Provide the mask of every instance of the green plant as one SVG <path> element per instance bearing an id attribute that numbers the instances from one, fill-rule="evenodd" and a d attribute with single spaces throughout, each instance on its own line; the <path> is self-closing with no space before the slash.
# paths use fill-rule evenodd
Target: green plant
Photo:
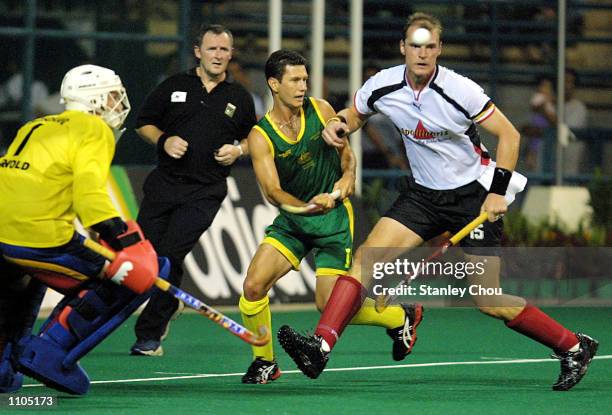
<path id="1" fill-rule="evenodd" d="M 590 204 L 593 210 L 592 222 L 594 226 L 603 228 L 609 233 L 612 229 L 612 182 L 610 179 L 603 176 L 600 168 L 596 168 L 593 179 L 588 187 L 590 195 Z"/>
<path id="2" fill-rule="evenodd" d="M 505 246 L 534 246 L 549 247 L 572 246 L 578 247 L 591 246 L 604 246 L 609 244 L 610 232 L 600 226 L 587 226 L 584 221 L 579 224 L 577 230 L 570 232 L 556 220 L 545 220 L 535 224 L 530 223 L 525 216 L 518 211 L 513 211 L 504 216 L 504 232 L 502 243 Z"/>

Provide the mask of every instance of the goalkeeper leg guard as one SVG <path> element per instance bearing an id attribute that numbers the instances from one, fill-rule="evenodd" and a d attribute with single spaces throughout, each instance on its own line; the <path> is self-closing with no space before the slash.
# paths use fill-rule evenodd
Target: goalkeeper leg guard
<path id="1" fill-rule="evenodd" d="M 129 290 L 109 281 L 97 282 L 91 282 L 92 289 L 82 291 L 66 301 L 62 301 L 39 335 L 23 338 L 20 344 L 23 350 L 18 361 L 22 372 L 55 389 L 73 394 L 85 394 L 89 387 L 89 378 L 77 362 L 112 332 L 136 310 L 148 297 L 149 293 L 136 296 Z"/>

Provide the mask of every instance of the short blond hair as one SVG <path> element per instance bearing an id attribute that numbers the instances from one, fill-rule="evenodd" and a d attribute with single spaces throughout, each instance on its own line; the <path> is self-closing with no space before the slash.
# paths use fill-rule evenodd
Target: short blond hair
<path id="1" fill-rule="evenodd" d="M 418 24 L 419 27 L 423 27 L 431 31 L 437 31 L 440 39 L 441 40 L 443 30 L 441 21 L 437 18 L 432 15 L 425 13 L 421 12 L 417 12 L 410 15 L 407 20 L 404 26 L 403 30 L 402 39 L 406 37 L 407 30 L 414 24 Z"/>

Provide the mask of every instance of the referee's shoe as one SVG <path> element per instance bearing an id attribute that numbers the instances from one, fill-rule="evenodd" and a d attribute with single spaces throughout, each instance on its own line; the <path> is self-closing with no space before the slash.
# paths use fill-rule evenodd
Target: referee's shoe
<path id="1" fill-rule="evenodd" d="M 594 339 L 582 333 L 575 333 L 579 341 L 579 350 L 574 352 L 569 351 L 564 353 L 554 354 L 550 356 L 560 360 L 561 372 L 556 383 L 551 387 L 556 391 L 567 391 L 577 384 L 587 372 L 589 364 L 597 352 L 599 343 Z"/>
<path id="2" fill-rule="evenodd" d="M 170 323 L 178 318 L 183 312 L 185 307 L 182 301 L 178 301 L 178 306 L 177 308 L 164 328 L 164 332 L 159 340 L 155 339 L 138 339 L 130 349 L 130 354 L 134 356 L 156 356 L 158 357 L 163 356 L 164 352 L 160 343 L 169 335 Z"/>
<path id="3" fill-rule="evenodd" d="M 279 330 L 278 335 L 279 342 L 283 348 L 294 361 L 302 372 L 307 376 L 314 379 L 318 377 L 324 369 L 329 359 L 329 351 L 323 350 L 322 343 L 322 337 L 316 335 L 310 336 L 304 336 L 298 333 L 287 325 L 283 325 Z"/>
<path id="4" fill-rule="evenodd" d="M 423 319 L 424 307 L 420 304 L 400 304 L 405 313 L 404 325 L 393 329 L 387 329 L 387 334 L 393 341 L 392 356 L 395 361 L 401 361 L 411 352 L 417 339 L 417 327 Z"/>

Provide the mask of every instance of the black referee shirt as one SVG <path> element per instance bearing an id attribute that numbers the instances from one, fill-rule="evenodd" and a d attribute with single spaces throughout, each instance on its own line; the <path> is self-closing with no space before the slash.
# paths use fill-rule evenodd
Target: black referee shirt
<path id="1" fill-rule="evenodd" d="M 214 160 L 214 151 L 226 144 L 233 144 L 235 140 L 246 138 L 251 128 L 257 122 L 252 97 L 244 87 L 230 79 L 229 75 L 209 93 L 203 85 L 195 67 L 187 71 L 171 76 L 154 89 L 148 96 L 138 115 L 136 123 L 137 128 L 147 125 L 154 125 L 169 135 L 178 135 L 189 143 L 187 153 L 178 160 L 171 157 L 160 147 L 158 147 L 159 169 L 173 176 L 203 183 L 219 182 L 229 175 L 230 167 L 221 166 Z"/>

